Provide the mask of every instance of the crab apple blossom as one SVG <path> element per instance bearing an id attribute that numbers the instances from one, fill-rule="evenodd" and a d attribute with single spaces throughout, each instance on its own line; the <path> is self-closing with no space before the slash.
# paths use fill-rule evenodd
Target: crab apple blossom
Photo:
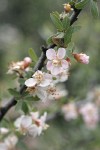
<path id="1" fill-rule="evenodd" d="M 78 53 L 80 54 L 75 53 L 74 55 L 73 53 L 74 58 L 79 62 L 84 64 L 88 64 L 89 62 L 89 56 L 87 56 L 87 55 L 83 53 Z"/>
<path id="2" fill-rule="evenodd" d="M 75 103 L 71 102 L 72 103 L 65 104 L 62 108 L 62 112 L 64 115 L 65 120 L 70 121 L 68 120 L 77 119 L 78 115 L 76 105 L 75 107 Z"/>
<path id="3" fill-rule="evenodd" d="M 85 123 L 87 127 L 91 128 L 95 128 L 99 120 L 99 114 L 98 109 L 96 105 L 92 103 L 89 103 L 85 104 L 85 105 L 81 107 L 79 111 L 82 116 Z"/>
<path id="4" fill-rule="evenodd" d="M 39 112 L 31 112 L 30 115 L 24 116 L 24 115 L 20 117 L 16 120 L 14 124 L 17 129 L 17 131 L 18 131 L 24 135 L 28 134 L 29 135 L 33 136 L 34 137 L 41 134 L 43 130 L 46 130 L 48 126 L 45 122 L 46 122 L 47 113 L 45 112 L 40 118 L 39 116 Z"/>
<path id="5" fill-rule="evenodd" d="M 25 116 L 23 115 L 17 119 L 14 124 L 18 131 L 25 135 L 28 131 L 28 130 L 32 123 L 32 119 L 31 116 Z"/>
<path id="6" fill-rule="evenodd" d="M 37 85 L 37 86 L 41 87 L 45 87 L 49 85 L 52 81 L 52 75 L 38 70 L 39 71 L 37 71 L 33 74 L 32 78 L 30 78 L 25 81 L 25 85 L 28 87 L 33 87 Z"/>
<path id="7" fill-rule="evenodd" d="M 33 136 L 34 137 L 39 136 L 42 132 L 42 131 L 47 129 L 49 126 L 45 123 L 46 121 L 47 114 L 45 111 L 44 115 L 39 118 L 39 113 L 37 112 L 35 113 L 31 113 L 32 118 L 34 125 L 33 123 L 29 129 L 29 135 Z"/>
<path id="8" fill-rule="evenodd" d="M 13 73 L 22 74 L 23 71 L 26 71 L 30 70 L 28 69 L 30 64 L 31 64 L 32 61 L 30 57 L 25 57 L 23 61 L 13 62 L 9 65 L 9 68 L 7 73 L 10 74 L 15 74 Z"/>
<path id="9" fill-rule="evenodd" d="M 59 48 L 58 51 L 56 51 L 53 49 L 48 49 L 46 53 L 47 58 L 49 61 L 47 63 L 47 70 L 51 71 L 52 76 L 53 75 L 57 75 L 64 71 L 65 70 L 69 68 L 69 64 L 68 63 L 64 58 L 66 54 L 66 50 L 63 48 Z"/>
<path id="10" fill-rule="evenodd" d="M 30 95 L 34 96 L 32 97 L 38 96 L 36 97 L 40 98 L 41 101 L 42 99 L 43 101 L 44 97 L 46 97 L 46 88 L 41 87 L 37 86 L 33 86 L 35 87 L 28 87 L 26 91 L 28 91 Z"/>

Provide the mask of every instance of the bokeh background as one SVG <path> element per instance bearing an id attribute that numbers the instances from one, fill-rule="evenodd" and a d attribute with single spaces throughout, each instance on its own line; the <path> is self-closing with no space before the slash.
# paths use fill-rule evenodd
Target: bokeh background
<path id="1" fill-rule="evenodd" d="M 9 99 L 10 96 L 7 90 L 9 87 L 13 87 L 15 86 L 11 76 L 6 74 L 8 68 L 8 64 L 12 61 L 16 61 L 21 60 L 28 55 L 28 48 L 34 48 L 38 56 L 40 55 L 41 51 L 40 49 L 41 45 L 46 45 L 46 39 L 54 33 L 56 32 L 54 27 L 50 19 L 50 12 L 57 10 L 57 11 L 62 12 L 63 8 L 63 4 L 67 2 L 64 0 L 28 0 L 0 0 L 0 98 Z M 65 84 L 68 91 L 68 96 L 66 99 L 66 101 L 70 99 L 76 100 L 81 100 L 86 98 L 89 92 L 95 88 L 100 86 L 100 17 L 96 20 L 93 19 L 88 6 L 86 7 L 80 15 L 78 20 L 76 24 L 81 25 L 81 30 L 74 34 L 73 39 L 72 39 L 75 43 L 77 51 L 87 53 L 90 57 L 90 61 L 89 65 L 85 65 L 79 64 L 74 60 L 72 60 L 72 67 L 71 67 L 69 80 Z M 45 134 L 36 139 L 22 138 L 22 142 L 19 146 L 21 150 L 27 150 L 29 146 L 31 148 L 28 150 L 47 150 L 45 149 L 52 150 L 60 150 L 64 149 L 69 150 L 100 150 L 100 128 L 99 126 L 93 131 L 87 129 L 78 121 L 65 122 L 63 118 L 60 117 L 50 122 L 50 127 L 45 133 Z M 26 146 L 24 146 L 23 141 L 26 141 Z M 29 142 L 31 146 L 32 144 L 32 148 L 27 143 Z M 98 2 L 99 7 L 100 6 L 100 2 Z"/>

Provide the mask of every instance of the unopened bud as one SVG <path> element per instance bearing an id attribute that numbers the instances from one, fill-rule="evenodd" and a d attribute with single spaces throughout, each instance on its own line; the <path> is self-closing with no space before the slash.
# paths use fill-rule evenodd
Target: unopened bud
<path id="1" fill-rule="evenodd" d="M 87 54 L 79 53 L 81 54 L 73 54 L 74 58 L 79 62 L 84 64 L 88 64 L 89 62 L 89 56 L 85 55 Z"/>
<path id="2" fill-rule="evenodd" d="M 66 4 L 64 4 L 64 9 L 66 13 L 68 13 L 73 10 L 71 7 L 72 6 L 68 3 Z"/>
<path id="3" fill-rule="evenodd" d="M 25 57 L 23 61 L 24 61 L 24 68 L 26 68 L 30 65 L 32 61 L 30 57 Z"/>

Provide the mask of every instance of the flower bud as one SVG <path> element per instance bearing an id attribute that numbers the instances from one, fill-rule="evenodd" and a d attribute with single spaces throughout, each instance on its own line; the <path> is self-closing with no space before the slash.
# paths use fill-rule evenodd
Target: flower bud
<path id="1" fill-rule="evenodd" d="M 26 68 L 30 65 L 32 61 L 30 57 L 25 57 L 23 61 L 24 61 L 24 68 Z"/>
<path id="2" fill-rule="evenodd" d="M 73 54 L 75 59 L 79 62 L 84 64 L 88 64 L 89 62 L 89 56 L 85 55 L 87 54 L 79 53 L 81 54 Z"/>
<path id="3" fill-rule="evenodd" d="M 65 4 L 64 5 L 64 9 L 66 13 L 68 13 L 73 10 L 71 7 L 72 6 L 68 3 L 67 3 Z"/>

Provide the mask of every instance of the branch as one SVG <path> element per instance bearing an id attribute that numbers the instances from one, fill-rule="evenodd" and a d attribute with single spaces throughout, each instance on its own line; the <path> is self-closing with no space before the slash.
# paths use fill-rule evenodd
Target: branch
<path id="1" fill-rule="evenodd" d="M 46 48 L 47 47 L 42 46 L 42 52 L 40 57 L 37 63 L 33 69 L 33 73 L 34 72 L 38 70 L 41 70 L 44 65 L 44 63 L 46 59 L 46 52 L 49 48 L 53 48 L 57 46 L 54 44 L 53 44 L 51 45 L 50 46 Z M 17 104 L 17 102 L 15 98 L 16 97 L 12 98 L 10 102 L 7 103 L 9 104 L 7 104 L 3 107 L 0 108 L 0 121 L 1 121 L 8 111 L 10 109 Z M 80 15 L 81 9 L 79 9 L 79 10 L 74 8 L 74 11 L 71 17 L 70 21 L 70 25 L 72 25 L 78 18 L 79 13 Z M 25 91 L 26 87 L 24 84 L 20 89 L 19 91 L 21 95 L 24 91 Z"/>

